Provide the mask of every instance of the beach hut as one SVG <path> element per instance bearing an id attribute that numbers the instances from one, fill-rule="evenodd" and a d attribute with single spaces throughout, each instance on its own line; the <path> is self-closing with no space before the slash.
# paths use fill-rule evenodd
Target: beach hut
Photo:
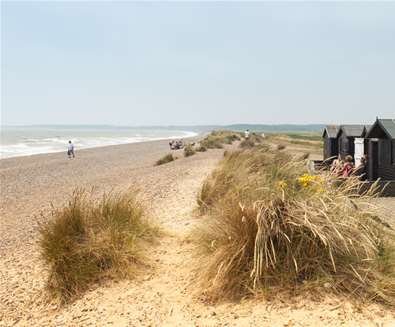
<path id="1" fill-rule="evenodd" d="M 366 137 L 368 144 L 368 176 L 369 180 L 375 180 L 379 178 L 386 180 L 395 180 L 395 119 L 376 119 L 376 121 L 366 133 Z"/>
<path id="2" fill-rule="evenodd" d="M 339 131 L 339 127 L 335 125 L 327 125 L 324 129 L 322 137 L 324 142 L 323 149 L 324 160 L 334 157 L 338 155 L 338 140 L 337 136 Z"/>
<path id="3" fill-rule="evenodd" d="M 355 138 L 364 138 L 366 133 L 366 129 L 365 125 L 341 125 L 338 132 L 337 136 L 338 142 L 338 151 L 343 159 L 348 155 L 351 155 L 354 159 L 355 149 Z"/>

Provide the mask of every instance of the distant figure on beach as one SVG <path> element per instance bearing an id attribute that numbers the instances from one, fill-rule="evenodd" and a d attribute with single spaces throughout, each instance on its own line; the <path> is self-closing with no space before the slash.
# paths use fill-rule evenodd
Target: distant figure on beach
<path id="1" fill-rule="evenodd" d="M 68 158 L 72 158 L 71 157 L 75 158 L 74 150 L 74 146 L 72 142 L 70 141 L 69 140 L 67 155 L 68 153 Z"/>
<path id="2" fill-rule="evenodd" d="M 245 140 L 246 139 L 248 139 L 250 135 L 250 132 L 248 128 L 244 133 Z"/>

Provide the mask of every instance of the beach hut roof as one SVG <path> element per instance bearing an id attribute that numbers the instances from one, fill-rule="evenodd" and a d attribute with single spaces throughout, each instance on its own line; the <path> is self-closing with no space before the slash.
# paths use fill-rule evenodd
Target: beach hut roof
<path id="1" fill-rule="evenodd" d="M 369 128 L 367 135 L 367 137 L 370 137 L 370 135 L 373 131 L 376 126 L 379 125 L 381 128 L 390 139 L 395 139 L 395 119 L 377 119 L 375 123 Z"/>
<path id="2" fill-rule="evenodd" d="M 339 126 L 335 125 L 328 125 L 324 128 L 323 135 L 324 137 L 325 133 L 327 134 L 329 138 L 336 138 L 339 130 Z"/>
<path id="3" fill-rule="evenodd" d="M 366 130 L 366 129 L 365 125 L 341 125 L 339 129 L 339 132 L 342 131 L 344 132 L 346 136 L 351 137 L 359 137 L 363 136 Z"/>

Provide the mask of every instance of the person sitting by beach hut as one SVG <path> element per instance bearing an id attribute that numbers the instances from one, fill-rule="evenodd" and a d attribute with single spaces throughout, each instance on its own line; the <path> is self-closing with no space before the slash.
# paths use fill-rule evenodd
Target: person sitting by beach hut
<path id="1" fill-rule="evenodd" d="M 344 163 L 343 162 L 341 159 L 340 155 L 337 156 L 337 157 L 332 163 L 330 171 L 337 176 L 341 175 L 343 168 Z"/>
<path id="2" fill-rule="evenodd" d="M 358 177 L 359 179 L 363 181 L 367 179 L 367 155 L 365 155 L 361 158 L 360 163 L 355 169 L 352 174 L 353 175 Z"/>
<path id="3" fill-rule="evenodd" d="M 348 154 L 345 158 L 345 162 L 343 168 L 342 167 L 341 177 L 346 178 L 350 177 L 352 172 L 353 172 L 354 167 L 353 164 L 353 157 L 349 155 Z"/>

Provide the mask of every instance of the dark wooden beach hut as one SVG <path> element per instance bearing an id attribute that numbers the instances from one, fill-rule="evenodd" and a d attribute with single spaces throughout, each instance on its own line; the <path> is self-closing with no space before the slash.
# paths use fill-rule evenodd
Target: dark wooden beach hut
<path id="1" fill-rule="evenodd" d="M 366 138 L 368 142 L 368 176 L 369 180 L 375 180 L 379 178 L 386 180 L 391 180 L 395 181 L 395 119 L 377 119 L 376 121 L 366 133 Z"/>
<path id="2" fill-rule="evenodd" d="M 322 137 L 323 137 L 323 143 L 324 141 L 323 150 L 323 156 L 324 160 L 334 157 L 338 155 L 338 140 L 337 136 L 339 131 L 339 127 L 335 125 L 327 125 L 324 129 Z"/>
<path id="3" fill-rule="evenodd" d="M 365 125 L 341 125 L 338 132 L 337 136 L 338 142 L 338 149 L 339 153 L 343 159 L 348 155 L 351 155 L 354 159 L 355 149 L 355 138 L 364 138 L 366 133 L 366 129 Z"/>

